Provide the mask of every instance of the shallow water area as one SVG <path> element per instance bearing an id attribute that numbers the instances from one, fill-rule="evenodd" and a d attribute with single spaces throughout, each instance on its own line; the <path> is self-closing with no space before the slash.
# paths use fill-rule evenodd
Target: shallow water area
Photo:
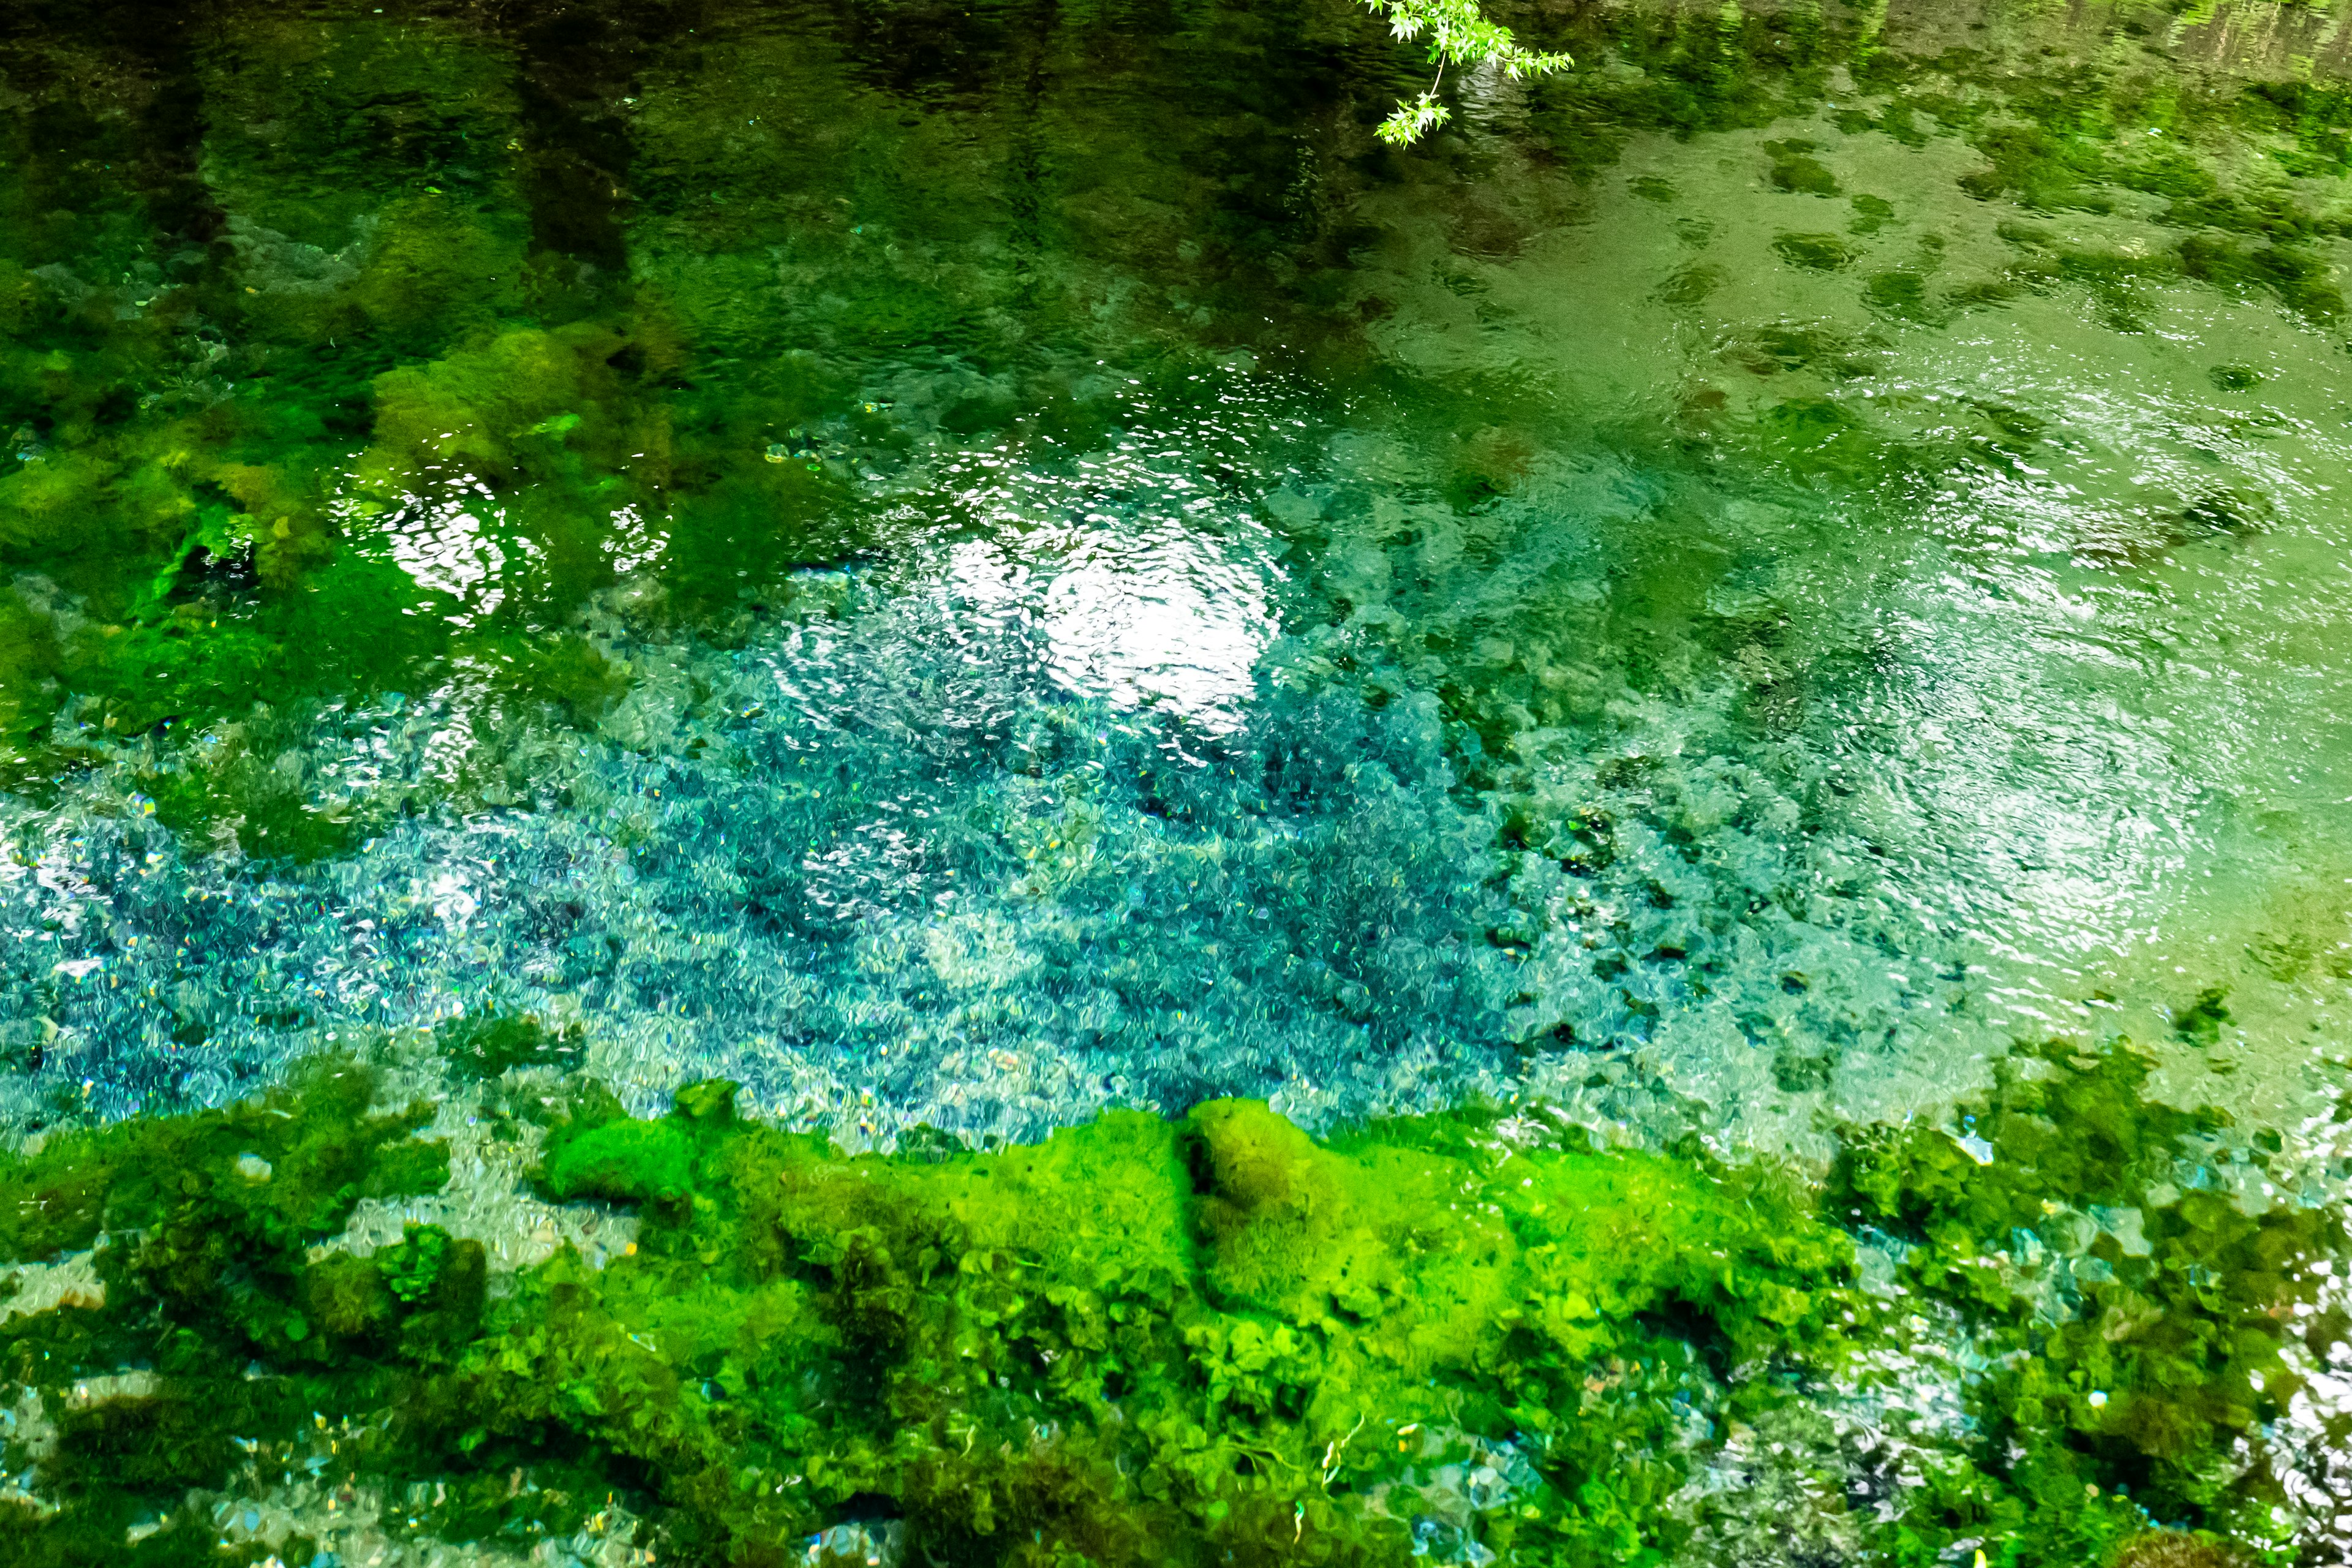
<path id="1" fill-rule="evenodd" d="M 1331 1560 L 2038 1563 L 2322 1562 L 2346 1546 L 2343 1194 L 2352 1053 L 2351 107 L 2342 16 L 2322 6 L 1591 6 L 1495 13 L 1574 68 L 1534 81 L 1470 72 L 1446 129 L 1402 152 L 1370 134 L 1416 64 L 1348 8 L 696 5 L 20 9 L 0 29 L 0 1115 L 18 1152 L 18 1341 L 66 1357 L 82 1376 L 197 1376 L 151 1339 L 204 1295 L 150 1255 L 210 1226 L 262 1249 L 190 1341 L 362 1429 L 406 1377 L 530 1410 L 531 1429 L 369 1438 L 372 1531 L 330 1545 L 326 1493 L 194 1460 L 101 1506 L 57 1491 L 58 1459 L 128 1440 L 30 1373 L 12 1466 L 43 1552 L 85 1521 L 167 1543 L 199 1491 L 236 1560 L 394 1551 L 410 1525 L 449 1550 L 708 1559 L 1117 1560 L 1137 1536 L 1272 1562 L 1323 1531 Z M 1158 1290 L 1092 1279 L 1081 1250 L 1036 1252 L 1067 1321 L 1016 1352 L 1018 1306 L 956 1295 L 952 1333 L 894 1269 L 989 1271 L 995 1202 L 1086 1215 L 1085 1183 L 1188 1237 Z M 988 1473 L 962 1463 L 1011 1407 L 927 1404 L 928 1346 L 961 1345 L 1054 1412 Z M 1049 1458 L 1173 1479 L 1123 1522 L 1059 1500 Z M 1574 1206 L 1654 1228 L 1654 1275 L 1588 1270 Z M 180 1139 L 192 1208 L 169 1219 L 106 1140 Z M 380 1129 L 312 1195 L 313 1143 L 247 1147 L 271 1118 Z M 1393 1205 L 1455 1179 L 1492 1184 L 1507 1245 Z M 756 1506 L 629 1447 L 743 1458 L 741 1497 L 782 1498 L 844 1453 L 835 1484 Z M 551 1351 L 502 1317 L 592 1300 L 611 1345 Z M 1779 1252 L 1643 1161 L 1790 1215 Z M 1174 1425 L 1141 1472 L 1101 1411 L 1167 1398 Z M 507 1508 L 539 1476 L 610 1508 L 551 1523 Z M 1361 1248 L 1355 1282 L 1286 1284 L 1270 1258 Z M 1115 1355 L 1091 1340 L 1095 1296 L 1160 1327 Z M 842 1171 L 890 1186 L 898 1209 L 835 1205 Z M 629 1436 L 596 1424 L 623 1397 L 667 1413 Z M 1512 1197 L 1515 1157 L 1567 1196 Z M 1263 1100 L 1280 1132 L 1209 1105 Z M 1381 1468 L 1346 1445 L 1384 1418 Z"/>

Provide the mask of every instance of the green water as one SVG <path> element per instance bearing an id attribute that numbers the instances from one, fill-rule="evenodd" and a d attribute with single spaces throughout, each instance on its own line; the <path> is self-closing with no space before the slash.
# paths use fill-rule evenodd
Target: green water
<path id="1" fill-rule="evenodd" d="M 0 20 L 0 1117 L 15 1147 L 5 1538 L 30 1562 L 783 1561 L 1324 1561 L 2125 1563 L 2339 1560 L 2351 1540 L 2341 1205 L 2352 1054 L 2351 104 L 2343 16 L 2322 6 L 1606 6 L 1503 18 L 1577 68 L 1539 83 L 1470 74 L 1447 132 L 1402 153 L 1370 134 L 1418 65 L 1346 7 L 799 6 L 12 6 Z M 1435 1212 L 1323 1235 L 1196 1152 L 1191 1208 L 1071 1149 L 1222 1148 L 1192 1108 L 1260 1100 L 1349 1159 L 1547 1160 L 1654 1160 L 1704 1183 L 1766 1182 L 1808 1252 L 1576 1285 L 1597 1321 L 1533 1352 L 1459 1328 L 1437 1263 L 1367 1262 L 1430 1326 L 1410 1356 L 1290 1290 L 1234 1285 L 1234 1248 L 1455 1257 Z M 851 1281 L 857 1214 L 770 1215 L 739 1184 L 784 1147 L 731 1130 L 682 1164 L 566 1177 L 548 1152 L 629 1128 L 713 1078 L 751 1122 L 829 1134 L 842 1165 L 903 1194 L 869 1245 L 992 1269 L 998 1202 L 1116 1214 L 1181 1282 L 1129 1292 L 1156 1349 L 1022 1386 L 1095 1448 L 966 1468 L 950 1438 L 1014 1415 L 930 1399 L 925 1348 L 1079 1345 L 1104 1284 L 1041 1239 L 1066 1321 L 1039 1341 L 1002 1307 Z M 603 1366 L 629 1338 L 668 1365 L 635 1426 L 550 1405 L 541 1352 Z M 680 1457 L 725 1449 L 765 1487 L 846 1453 L 830 1490 L 739 1508 Z M 1513 1247 L 1591 1252 L 1616 1209 L 1510 1211 Z M 267 1094 L 324 1055 L 369 1095 L 285 1100 L 323 1144 L 268 1131 Z M 1324 1456 L 1358 1417 L 1450 1434 L 1346 1475 Z M 1488 1261 L 1487 1329 L 1567 1289 Z M 560 1352 L 517 1339 L 560 1298 L 610 1321 Z M 1024 1149 L 1074 1126 L 1061 1185 L 1024 1199 Z M 337 1421 L 355 1446 L 341 1494 L 294 1452 Z M 1220 1372 L 1236 1332 L 1320 1345 Z M 1655 1212 L 1628 1253 L 1715 1244 Z M 486 1437 L 447 1414 L 473 1401 L 537 1413 Z M 129 1172 L 186 1163 L 175 1218 Z M 1813 1307 L 1751 1321 L 1782 1268 Z M 977 1206 L 931 1218 L 936 1161 Z"/>

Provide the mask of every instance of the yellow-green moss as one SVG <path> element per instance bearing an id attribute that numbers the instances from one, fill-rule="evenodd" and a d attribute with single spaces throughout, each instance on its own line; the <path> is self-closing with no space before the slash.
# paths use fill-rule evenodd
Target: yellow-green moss
<path id="1" fill-rule="evenodd" d="M 886 1497 L 929 1546 L 958 1561 L 1402 1562 L 1413 1547 L 1402 1491 L 1442 1462 L 1508 1447 L 1529 1457 L 1522 1499 L 1478 1528 L 1534 1552 L 1613 1552 L 1668 1527 L 1641 1510 L 1680 1481 L 1684 1462 L 1654 1440 L 1675 1387 L 1699 1385 L 1694 1332 L 1720 1356 L 1717 1373 L 1765 1397 L 1771 1371 L 1833 1369 L 1872 1304 L 1853 1288 L 1851 1243 L 1773 1184 L 1687 1163 L 1406 1123 L 1319 1145 L 1261 1106 L 1221 1101 L 1181 1123 L 1123 1112 L 1003 1153 L 858 1156 L 735 1118 L 730 1085 L 698 1085 L 667 1118 L 637 1121 L 592 1089 L 550 1132 L 542 1176 L 551 1195 L 642 1205 L 639 1247 L 599 1272 L 566 1251 L 486 1306 L 478 1248 L 427 1227 L 370 1260 L 307 1250 L 361 1192 L 413 1181 L 403 1120 L 359 1117 L 360 1079 L 345 1068 L 277 1102 L 65 1138 L 7 1174 L 20 1255 L 110 1237 L 108 1302 L 0 1327 L 8 1373 L 47 1389 L 163 1336 L 197 1379 L 256 1364 L 267 1373 L 228 1411 L 250 1436 L 265 1403 L 388 1417 L 371 1462 L 393 1478 L 571 1464 L 643 1499 L 674 1551 L 695 1560 L 774 1562 L 856 1500 Z M 180 1405 L 167 1462 L 57 1480 L 67 1510 L 26 1537 L 31 1551 L 227 1478 L 226 1445 Z M 321 1123 L 330 1092 L 346 1096 L 340 1138 Z M 174 1186 L 188 1186 L 184 1224 L 171 1219 Z M 1628 1467 L 1611 1449 L 1659 1452 Z M 466 1528 L 457 1504 L 434 1527 Z"/>
<path id="2" fill-rule="evenodd" d="M 1982 1352 L 1971 1430 L 1921 1434 L 1917 1478 L 1894 1518 L 1863 1524 L 1880 1559 L 1927 1565 L 1973 1538 L 2000 1564 L 2078 1563 L 2175 1548 L 2153 1523 L 2265 1549 L 2269 1471 L 2228 1461 L 2292 1385 L 2278 1352 L 2291 1323 L 2325 1342 L 2346 1326 L 2311 1314 L 2314 1261 L 2344 1254 L 2339 1221 L 2316 1207 L 2242 1212 L 2176 1183 L 2227 1138 L 2221 1121 L 2148 1102 L 2137 1058 L 2054 1050 L 2022 1058 L 1968 1121 L 1969 1134 L 1856 1130 L 1826 1186 L 1775 1168 L 1726 1169 L 1698 1152 L 1599 1152 L 1539 1117 L 1445 1116 L 1376 1123 L 1318 1142 L 1258 1103 L 1213 1101 L 1178 1122 L 1126 1111 L 986 1155 L 934 1137 L 887 1157 L 739 1120 L 728 1083 L 691 1086 L 666 1117 L 635 1120 L 593 1083 L 558 1102 L 538 1177 L 550 1198 L 635 1205 L 637 1245 L 600 1269 L 568 1248 L 494 1296 L 479 1247 L 426 1226 L 369 1258 L 311 1250 L 363 1193 L 429 1186 L 445 1168 L 405 1118 L 364 1115 L 373 1080 L 345 1063 L 240 1109 L 65 1136 L 0 1174 L 11 1251 L 38 1257 L 106 1235 L 104 1307 L 49 1311 L 0 1325 L 0 1368 L 50 1395 L 78 1378 L 142 1364 L 163 1374 L 143 1417 L 90 1415 L 37 1476 L 62 1512 L 10 1521 L 27 1562 L 62 1562 L 131 1516 L 293 1465 L 311 1413 L 359 1421 L 371 1435 L 337 1463 L 377 1484 L 437 1483 L 415 1526 L 449 1538 L 509 1531 L 517 1470 L 572 1499 L 625 1495 L 674 1561 L 781 1563 L 808 1533 L 848 1516 L 898 1516 L 921 1550 L 952 1563 L 1402 1563 L 1437 1529 L 1524 1563 L 1652 1563 L 1676 1548 L 1698 1518 L 1683 1485 L 1738 1424 L 1829 1384 L 1869 1398 L 1872 1356 L 1957 1331 L 1913 1313 L 1937 1300 Z M 2146 1217 L 2148 1256 L 2064 1243 L 2065 1216 L 2136 1206 Z M 478 1018 L 445 1041 L 484 1071 L 544 1058 Z M 1896 1248 L 1906 1300 L 1859 1285 L 1856 1232 Z M 1480 1510 L 1427 1494 L 1448 1464 L 1489 1474 Z M 544 1531 L 577 1520 L 543 1500 L 530 1515 Z M 278 1435 L 265 1464 L 224 1443 Z"/>

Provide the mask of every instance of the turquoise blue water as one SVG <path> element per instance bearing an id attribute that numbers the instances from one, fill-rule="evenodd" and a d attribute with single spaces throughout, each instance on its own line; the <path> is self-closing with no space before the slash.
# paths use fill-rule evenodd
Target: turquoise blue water
<path id="1" fill-rule="evenodd" d="M 584 1026 L 590 1063 L 653 1100 L 686 1073 L 739 1076 L 762 1108 L 881 1138 L 914 1121 L 1018 1138 L 1113 1103 L 1179 1108 L 1221 1094 L 1274 1095 L 1315 1121 L 1547 1087 L 1706 1099 L 1731 1116 L 1780 1117 L 1827 1096 L 1874 1106 L 1874 1078 L 1933 1052 L 1997 1049 L 2013 1015 L 1983 978 L 1989 944 L 1843 820 L 1822 759 L 1776 768 L 1715 749 L 1752 726 L 1722 692 L 1668 713 L 1616 716 L 1617 744 L 1581 756 L 1573 727 L 1498 757 L 1446 709 L 1444 661 L 1392 646 L 1405 616 L 1383 606 L 1316 626 L 1316 584 L 1284 534 L 1393 506 L 1343 464 L 1357 433 L 1330 430 L 1280 379 L 1221 369 L 1184 382 L 1192 408 L 1114 392 L 1121 433 L 1089 453 L 1042 443 L 955 445 L 876 481 L 890 558 L 791 578 L 726 648 L 634 635 L 619 605 L 591 624 L 638 683 L 593 732 L 478 732 L 464 682 L 339 707 L 284 753 L 324 802 L 453 783 L 480 798 L 394 824 L 329 862 L 299 867 L 223 854 L 192 861 L 110 770 L 26 825 L 51 862 L 21 868 L 17 961 L 28 993 L 53 998 L 41 1076 L 79 1074 L 101 1113 L 219 1099 L 324 1035 L 425 1025 L 486 1004 Z M 1496 577 L 1538 584 L 1596 615 L 1612 533 L 1657 503 L 1636 489 L 1591 524 L 1564 506 L 1487 508 Z M 1778 563 L 1759 551 L 1715 590 L 1719 623 L 1770 604 Z M 1510 803 L 1481 771 L 1523 774 Z M 1640 486 L 1633 468 L 1570 480 Z M 1604 677 L 1570 668 L 1598 707 Z"/>

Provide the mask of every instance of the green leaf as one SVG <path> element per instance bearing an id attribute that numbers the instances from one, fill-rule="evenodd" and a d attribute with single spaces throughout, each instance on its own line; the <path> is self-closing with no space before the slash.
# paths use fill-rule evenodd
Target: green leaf
<path id="1" fill-rule="evenodd" d="M 1551 74 L 1574 63 L 1568 54 L 1529 51 L 1519 47 L 1510 30 L 1486 19 L 1474 0 L 1363 0 L 1369 11 L 1388 20 L 1392 36 L 1408 43 L 1428 35 L 1427 59 L 1439 68 L 1439 75 L 1418 99 L 1401 105 L 1378 126 L 1376 135 L 1392 145 L 1406 146 L 1448 121 L 1451 112 L 1435 100 L 1446 65 L 1494 64 L 1512 79 Z"/>

